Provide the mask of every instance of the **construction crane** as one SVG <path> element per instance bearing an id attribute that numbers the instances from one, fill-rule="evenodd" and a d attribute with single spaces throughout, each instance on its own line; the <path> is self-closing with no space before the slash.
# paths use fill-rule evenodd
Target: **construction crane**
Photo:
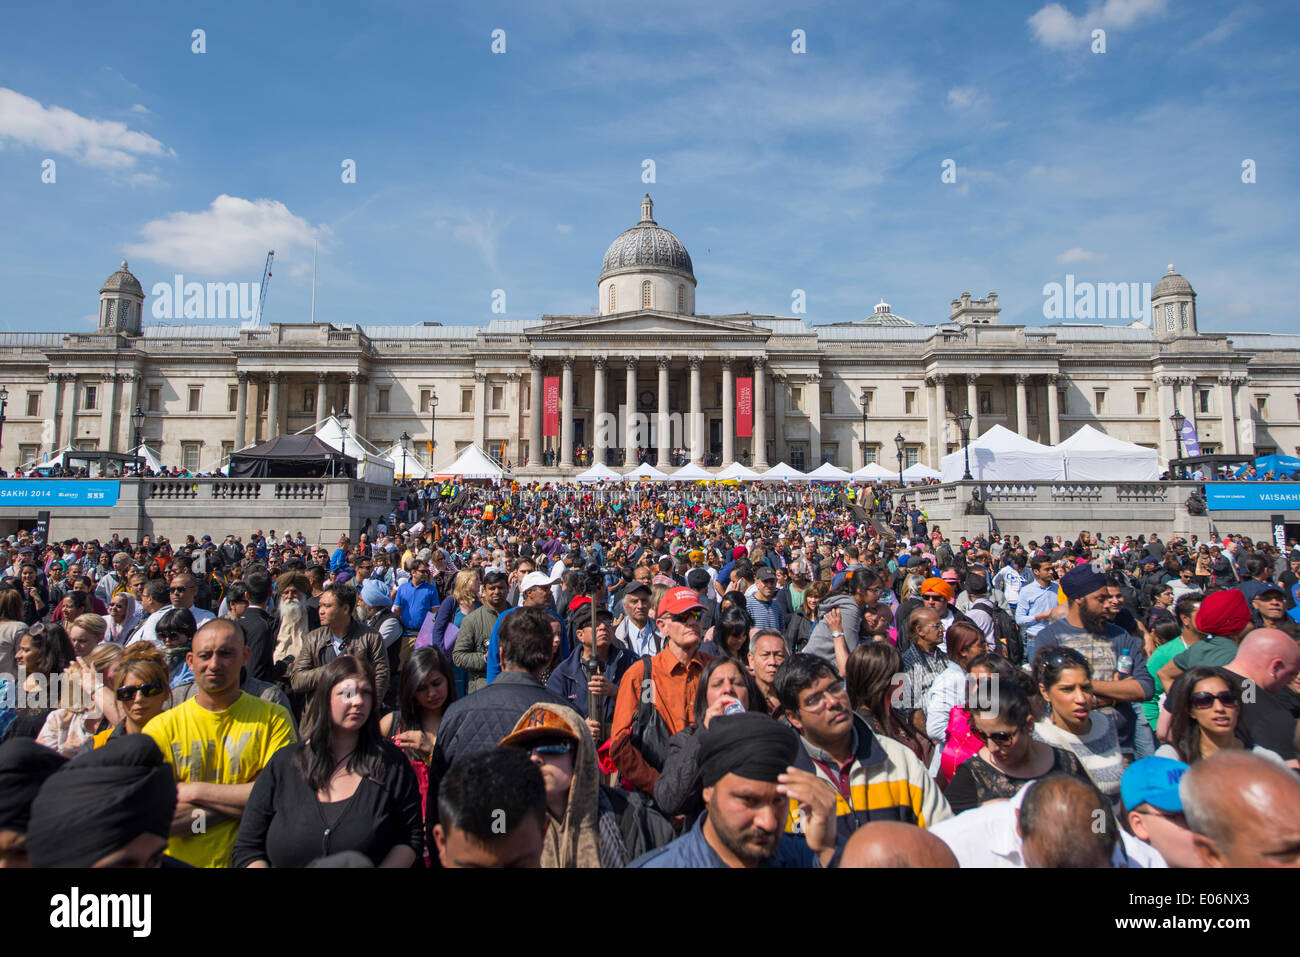
<path id="1" fill-rule="evenodd" d="M 274 254 L 274 250 L 270 250 L 267 255 L 265 263 L 263 276 L 260 285 L 258 309 L 253 325 L 256 326 L 261 326 L 264 312 L 264 306 L 271 276 L 271 270 Z"/>

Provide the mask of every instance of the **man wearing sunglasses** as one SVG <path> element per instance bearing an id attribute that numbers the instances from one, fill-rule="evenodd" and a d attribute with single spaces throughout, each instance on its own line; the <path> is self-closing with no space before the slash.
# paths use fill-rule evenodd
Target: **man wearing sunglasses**
<path id="1" fill-rule="evenodd" d="M 151 641 L 163 648 L 156 631 L 157 625 L 164 613 L 172 608 L 184 608 L 189 610 L 194 617 L 196 626 L 200 628 L 207 622 L 217 617 L 211 612 L 196 606 L 194 602 L 198 592 L 197 583 L 192 573 L 187 571 L 173 574 L 168 587 L 169 604 L 151 613 L 139 632 L 138 639 Z"/>

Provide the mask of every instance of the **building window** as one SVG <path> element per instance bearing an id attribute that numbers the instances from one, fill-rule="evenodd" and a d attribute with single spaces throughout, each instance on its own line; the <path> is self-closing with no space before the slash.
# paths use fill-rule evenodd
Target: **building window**
<path id="1" fill-rule="evenodd" d="M 991 391 L 985 390 L 981 390 L 978 394 L 978 408 L 980 414 L 992 414 L 992 395 Z"/>
<path id="2" fill-rule="evenodd" d="M 1147 390 L 1136 390 L 1135 395 L 1136 414 L 1141 415 L 1146 413 Z"/>
<path id="3" fill-rule="evenodd" d="M 945 413 L 951 413 L 953 408 L 953 395 L 951 390 L 944 389 L 944 395 Z"/>
<path id="4" fill-rule="evenodd" d="M 1210 400 L 1211 390 L 1207 389 L 1198 389 L 1198 406 L 1197 410 L 1199 414 L 1208 414 L 1210 411 Z"/>
<path id="5" fill-rule="evenodd" d="M 390 394 L 391 390 L 388 388 L 382 388 L 378 390 L 377 401 L 377 413 L 388 413 L 390 410 Z"/>
<path id="6" fill-rule="evenodd" d="M 486 443 L 486 450 L 489 456 L 497 466 L 503 467 L 505 463 L 506 449 L 507 444 L 505 440 L 494 440 Z"/>
<path id="7" fill-rule="evenodd" d="M 680 314 L 686 312 L 686 290 L 684 284 L 679 284 L 677 291 L 677 312 Z"/>
<path id="8" fill-rule="evenodd" d="M 311 413 L 315 412 L 316 393 L 313 388 L 308 387 L 303 390 L 302 408 L 304 412 Z"/>
<path id="9" fill-rule="evenodd" d="M 79 440 L 74 443 L 74 446 L 77 451 L 87 452 L 96 451 L 98 447 L 98 440 L 90 439 Z"/>
<path id="10" fill-rule="evenodd" d="M 525 389 L 521 388 L 521 411 L 528 412 L 531 407 L 531 388 Z"/>
<path id="11" fill-rule="evenodd" d="M 529 444 L 528 440 L 520 440 L 519 445 L 519 465 L 528 462 L 529 450 Z"/>
<path id="12" fill-rule="evenodd" d="M 30 417 L 35 417 L 40 415 L 40 404 L 41 392 L 27 392 L 26 415 Z"/>
<path id="13" fill-rule="evenodd" d="M 221 444 L 221 457 L 218 466 L 226 464 L 234 450 L 234 445 L 233 441 L 223 441 Z"/>
<path id="14" fill-rule="evenodd" d="M 420 413 L 428 413 L 430 406 L 431 394 L 431 390 L 427 389 L 421 389 L 419 395 L 419 409 Z"/>
<path id="15" fill-rule="evenodd" d="M 653 288 L 650 280 L 643 280 L 641 287 L 641 304 L 643 309 L 648 309 L 653 307 Z"/>
<path id="16" fill-rule="evenodd" d="M 461 388 L 460 413 L 471 413 L 473 410 L 473 389 L 467 388 Z"/>
<path id="17" fill-rule="evenodd" d="M 803 392 L 801 387 L 791 387 L 791 408 L 798 411 L 803 411 Z"/>
<path id="18" fill-rule="evenodd" d="M 1261 417 L 1265 417 L 1267 414 L 1267 394 L 1256 394 L 1255 398 L 1256 408 Z"/>
<path id="19" fill-rule="evenodd" d="M 259 390 L 259 403 L 261 413 L 268 413 L 269 407 L 269 388 L 264 388 Z"/>
<path id="20" fill-rule="evenodd" d="M 188 390 L 188 401 L 187 410 L 192 413 L 200 411 L 201 393 L 201 387 L 190 386 Z"/>
<path id="21" fill-rule="evenodd" d="M 157 412 L 161 411 L 161 389 L 158 387 L 150 387 L 147 391 L 147 410 L 150 412 Z"/>
<path id="22" fill-rule="evenodd" d="M 504 388 L 500 386 L 493 386 L 491 398 L 491 407 L 493 411 L 499 411 L 502 409 L 504 400 Z"/>
<path id="23" fill-rule="evenodd" d="M 821 460 L 820 464 L 828 463 L 833 465 L 837 465 L 838 449 L 837 443 L 827 443 L 822 445 L 821 450 Z"/>
<path id="24" fill-rule="evenodd" d="M 871 414 L 874 408 L 874 392 L 869 390 L 863 390 L 860 397 L 865 397 L 865 406 L 867 414 Z M 861 409 L 863 404 L 861 398 L 859 400 L 859 409 Z"/>
<path id="25" fill-rule="evenodd" d="M 39 455 L 40 445 L 19 444 L 19 463 L 21 467 L 35 462 Z"/>
<path id="26" fill-rule="evenodd" d="M 881 449 L 880 445 L 867 445 L 864 450 L 864 465 L 878 462 Z"/>
<path id="27" fill-rule="evenodd" d="M 83 410 L 93 410 L 98 408 L 98 387 L 95 385 L 87 385 L 84 387 L 83 402 Z"/>
<path id="28" fill-rule="evenodd" d="M 238 406 L 238 386 L 232 386 L 228 388 L 228 412 L 237 412 Z"/>
<path id="29" fill-rule="evenodd" d="M 617 311 L 617 304 L 616 285 L 611 282 L 608 288 L 608 312 L 612 313 Z"/>
<path id="30" fill-rule="evenodd" d="M 199 469 L 201 442 L 195 441 L 181 442 L 181 462 L 182 468 L 193 471 Z"/>
<path id="31" fill-rule="evenodd" d="M 916 392 L 913 390 L 905 390 L 905 414 L 910 415 L 915 414 L 916 398 Z"/>
<path id="32" fill-rule="evenodd" d="M 805 461 L 806 449 L 803 443 L 791 443 L 789 446 L 789 463 L 792 467 L 801 471 L 805 469 Z"/>
<path id="33" fill-rule="evenodd" d="M 821 413 L 826 414 L 833 413 L 833 400 L 834 390 L 830 388 L 821 390 Z"/>
<path id="34" fill-rule="evenodd" d="M 919 463 L 920 446 L 907 446 L 904 453 L 905 468 L 909 468 Z"/>
<path id="35" fill-rule="evenodd" d="M 1068 402 L 1068 392 L 1065 390 L 1058 390 L 1058 414 L 1067 414 L 1069 409 Z"/>
<path id="36" fill-rule="evenodd" d="M 1180 303 L 1181 326 L 1183 330 L 1189 330 L 1188 303 Z"/>
<path id="37" fill-rule="evenodd" d="M 1105 399 L 1106 395 L 1105 390 L 1094 390 L 1094 404 L 1095 410 L 1099 415 L 1105 411 Z"/>

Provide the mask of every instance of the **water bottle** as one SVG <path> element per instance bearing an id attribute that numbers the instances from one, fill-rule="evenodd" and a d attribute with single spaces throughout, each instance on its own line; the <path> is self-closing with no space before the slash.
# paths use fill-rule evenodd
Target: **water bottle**
<path id="1" fill-rule="evenodd" d="M 744 714 L 746 710 L 744 706 L 737 700 L 732 700 L 726 707 L 724 710 L 724 715 L 731 715 Z"/>
<path id="2" fill-rule="evenodd" d="M 1117 664 L 1117 670 L 1118 674 L 1126 676 L 1131 675 L 1133 667 L 1133 655 L 1126 649 L 1119 657 Z"/>

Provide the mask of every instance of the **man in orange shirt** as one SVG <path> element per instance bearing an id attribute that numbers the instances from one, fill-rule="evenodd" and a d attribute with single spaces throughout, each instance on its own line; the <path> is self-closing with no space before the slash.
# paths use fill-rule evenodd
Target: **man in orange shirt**
<path id="1" fill-rule="evenodd" d="M 700 616 L 704 608 L 696 592 L 689 588 L 679 587 L 668 590 L 661 599 L 656 612 L 657 626 L 666 639 L 663 650 L 651 658 L 649 682 L 645 681 L 645 666 L 635 664 L 628 668 L 621 682 L 616 702 L 610 755 L 622 777 L 623 786 L 651 792 L 667 755 L 667 739 L 692 724 L 695 695 L 699 689 L 700 675 L 712 656 L 699 653 L 701 638 Z M 638 723 L 639 745 L 632 742 L 633 721 Z"/>

